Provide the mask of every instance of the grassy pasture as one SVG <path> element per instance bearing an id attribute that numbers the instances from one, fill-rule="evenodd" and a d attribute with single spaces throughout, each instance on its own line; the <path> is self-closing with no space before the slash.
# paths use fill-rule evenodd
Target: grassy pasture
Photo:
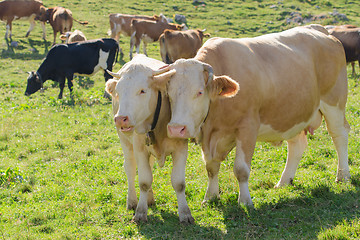
<path id="1" fill-rule="evenodd" d="M 58 86 L 49 80 L 45 84 L 45 93 L 38 92 L 28 98 L 24 96 L 28 71 L 37 69 L 52 43 L 52 29 L 47 24 L 47 42 L 41 40 L 41 29 L 38 24 L 28 38 L 24 37 L 29 25 L 24 21 L 13 21 L 13 41 L 18 42 L 18 48 L 11 47 L 11 42 L 5 40 L 5 23 L 0 23 L 0 193 L 0 239 L 233 239 L 360 239 L 360 160 L 360 119 L 360 100 L 359 75 L 351 76 L 351 66 L 348 67 L 349 89 L 347 116 L 351 129 L 349 136 L 349 159 L 352 178 L 349 183 L 335 183 L 336 167 L 336 153 L 324 123 L 309 139 L 309 145 L 300 164 L 293 185 L 279 189 L 272 188 L 279 179 L 286 160 L 286 143 L 279 147 L 274 147 L 266 143 L 258 143 L 255 150 L 249 186 L 255 209 L 249 209 L 237 204 L 238 187 L 232 169 L 234 154 L 233 151 L 222 164 L 220 174 L 221 200 L 201 206 L 207 184 L 207 176 L 199 147 L 191 142 L 186 174 L 186 193 L 189 206 L 196 221 L 194 225 L 180 225 L 178 221 L 176 197 L 170 181 L 171 159 L 161 169 L 155 163 L 153 188 L 155 194 L 156 206 L 148 210 L 148 223 L 138 224 L 131 222 L 133 211 L 126 211 L 127 182 L 123 166 L 123 156 L 112 118 L 110 102 L 102 97 L 104 89 L 103 75 L 99 73 L 87 80 L 74 81 L 74 98 L 70 99 L 68 88 L 64 89 L 64 100 L 56 99 L 59 91 Z M 84 27 L 74 22 L 74 28 L 83 31 L 88 39 L 106 37 L 109 28 L 108 13 L 123 13 L 152 15 L 162 13 L 171 18 L 176 14 L 185 14 L 190 28 L 205 28 L 212 36 L 231 37 L 249 37 L 283 30 L 296 25 L 285 23 L 291 12 L 299 12 L 306 16 L 332 12 L 336 8 L 338 12 L 346 14 L 349 20 L 339 23 L 360 25 L 360 4 L 359 0 L 237 1 L 206 1 L 206 6 L 194 6 L 191 1 L 176 1 L 140 0 L 136 2 L 119 0 L 96 1 L 57 0 L 45 0 L 46 7 L 63 6 L 71 9 L 76 19 L 89 21 L 89 25 Z M 121 37 L 120 43 L 125 55 L 123 61 L 128 62 L 129 37 Z M 160 59 L 158 43 L 148 45 L 149 57 Z M 331 24 L 334 18 L 330 17 L 317 22 L 323 24 Z M 119 70 L 121 65 L 117 64 L 113 70 Z"/>

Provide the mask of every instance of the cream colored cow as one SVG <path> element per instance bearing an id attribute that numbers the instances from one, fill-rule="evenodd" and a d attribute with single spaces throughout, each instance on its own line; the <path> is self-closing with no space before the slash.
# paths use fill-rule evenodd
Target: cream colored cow
<path id="1" fill-rule="evenodd" d="M 345 55 L 341 43 L 333 37 L 309 28 L 298 27 L 286 31 L 252 38 L 235 39 L 215 38 L 208 40 L 198 52 L 194 59 L 181 59 L 166 68 L 170 71 L 156 77 L 158 87 L 167 88 L 171 104 L 172 117 L 168 127 L 168 136 L 175 138 L 190 138 L 199 137 L 209 179 L 205 200 L 219 196 L 218 175 L 220 164 L 235 146 L 236 154 L 234 161 L 234 172 L 239 184 L 239 203 L 252 204 L 248 182 L 256 140 L 276 143 L 286 140 L 288 144 L 288 155 L 286 165 L 281 178 L 276 187 L 288 184 L 293 180 L 298 164 L 307 145 L 306 132 L 312 133 L 320 126 L 323 115 L 326 122 L 328 130 L 334 142 L 338 157 L 337 181 L 350 179 L 347 148 L 349 126 L 345 118 L 345 107 L 347 99 L 347 80 Z"/>
<path id="2" fill-rule="evenodd" d="M 187 139 L 172 139 L 167 137 L 167 132 L 166 127 L 170 119 L 170 106 L 168 98 L 164 93 L 152 88 L 153 76 L 162 72 L 154 72 L 154 70 L 164 66 L 165 64 L 157 60 L 149 58 L 143 55 L 136 55 L 133 60 L 124 65 L 117 74 L 111 73 L 115 78 L 107 81 L 106 86 L 106 90 L 112 97 L 113 110 L 115 123 L 125 157 L 125 169 L 128 179 L 128 190 L 127 205 L 128 209 L 136 209 L 134 219 L 136 221 L 147 221 L 148 202 L 150 204 L 154 202 L 151 186 L 153 181 L 152 172 L 151 155 L 157 159 L 160 166 L 164 165 L 165 157 L 171 154 L 173 162 L 173 168 L 171 176 L 172 185 L 176 193 L 178 202 L 178 210 L 180 222 L 193 223 L 194 221 L 187 203 L 185 196 L 185 168 L 187 157 Z M 138 203 L 135 188 L 135 184 L 136 164 L 138 169 L 140 192 L 140 197 Z"/>

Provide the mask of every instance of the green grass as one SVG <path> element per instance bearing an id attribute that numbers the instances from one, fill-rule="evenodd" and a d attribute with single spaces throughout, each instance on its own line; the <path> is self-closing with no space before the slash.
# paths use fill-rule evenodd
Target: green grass
<path id="1" fill-rule="evenodd" d="M 41 29 L 38 24 L 27 40 L 24 36 L 29 26 L 25 21 L 14 21 L 12 40 L 19 43 L 18 48 L 11 48 L 4 38 L 6 24 L 0 23 L 0 235 L 0 239 L 200 239 L 360 239 L 360 229 L 360 163 L 359 159 L 360 101 L 359 75 L 353 77 L 349 74 L 349 97 L 347 107 L 347 118 L 351 127 L 349 138 L 349 159 L 352 178 L 349 183 L 335 183 L 336 169 L 336 152 L 324 124 L 309 139 L 309 145 L 299 166 L 293 185 L 279 189 L 272 188 L 279 180 L 286 161 L 286 144 L 276 148 L 266 143 L 258 143 L 255 150 L 249 186 L 255 209 L 250 209 L 237 205 L 238 185 L 232 171 L 234 150 L 221 165 L 220 178 L 221 199 L 201 206 L 207 184 L 207 176 L 199 147 L 191 142 L 186 174 L 186 196 L 195 221 L 194 225 L 179 225 L 176 197 L 171 185 L 170 175 L 172 166 L 170 157 L 162 169 L 155 163 L 153 188 L 155 194 L 156 206 L 149 209 L 148 222 L 138 225 L 131 221 L 134 212 L 126 210 L 127 181 L 123 166 L 124 159 L 113 121 L 110 102 L 103 98 L 104 82 L 102 74 L 98 73 L 89 80 L 75 81 L 74 86 L 74 99 L 69 98 L 69 91 L 65 87 L 63 100 L 57 100 L 59 87 L 49 80 L 45 84 L 46 91 L 25 98 L 27 71 L 36 70 L 52 44 L 52 29 L 47 24 L 47 42 L 41 39 Z M 89 26 L 84 26 L 74 23 L 74 28 L 83 31 L 88 39 L 107 37 L 109 13 L 154 14 L 162 13 L 171 18 L 176 14 L 185 14 L 190 28 L 206 29 L 212 36 L 231 37 L 250 37 L 272 32 L 278 32 L 296 25 L 286 25 L 286 19 L 292 11 L 302 12 L 303 16 L 332 12 L 334 7 L 350 19 L 339 23 L 360 25 L 359 11 L 360 7 L 359 1 L 344 0 L 330 1 L 321 0 L 276 1 L 206 1 L 205 7 L 191 5 L 192 1 L 177 1 L 140 0 L 136 2 L 114 0 L 102 1 L 48 0 L 45 4 L 49 7 L 57 5 L 71 9 L 76 19 L 89 21 Z M 148 45 L 149 57 L 160 59 L 158 43 Z M 121 37 L 120 44 L 125 54 L 124 61 L 128 61 L 129 37 Z M 333 21 L 331 17 L 318 23 L 329 24 Z M 117 64 L 113 70 L 119 70 L 121 65 Z M 274 3 L 279 7 L 270 8 Z"/>

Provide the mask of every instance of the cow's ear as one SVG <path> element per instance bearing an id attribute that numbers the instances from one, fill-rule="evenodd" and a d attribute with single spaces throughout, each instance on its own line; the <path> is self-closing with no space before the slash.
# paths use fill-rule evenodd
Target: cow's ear
<path id="1" fill-rule="evenodd" d="M 165 72 L 157 75 L 153 75 L 150 81 L 150 87 L 151 87 L 155 89 L 161 91 L 165 91 L 166 89 L 167 84 L 171 78 L 176 72 L 176 70 L 174 69 L 166 71 Z"/>
<path id="2" fill-rule="evenodd" d="M 220 97 L 221 98 L 228 98 L 233 97 L 237 94 L 240 89 L 240 87 L 238 83 L 229 77 L 224 75 L 225 76 L 214 76 L 214 77 L 208 84 L 209 95 L 212 100 L 214 100 Z"/>
<path id="3" fill-rule="evenodd" d="M 119 81 L 114 79 L 110 79 L 106 82 L 106 86 L 105 88 L 106 92 L 107 92 L 113 97 L 115 97 L 116 93 L 115 89 L 116 85 L 118 82 Z"/>

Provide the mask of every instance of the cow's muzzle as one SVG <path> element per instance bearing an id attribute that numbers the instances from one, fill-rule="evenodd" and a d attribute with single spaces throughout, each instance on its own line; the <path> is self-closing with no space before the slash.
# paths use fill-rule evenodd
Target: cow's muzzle
<path id="1" fill-rule="evenodd" d="M 115 118 L 114 116 L 114 121 L 117 128 L 121 130 L 123 132 L 131 132 L 133 130 L 133 126 L 130 125 L 130 122 L 128 117 L 126 116 L 116 116 Z"/>
<path id="2" fill-rule="evenodd" d="M 168 125 L 168 130 L 167 128 L 168 136 L 171 138 L 188 138 L 189 136 L 186 126 L 180 125 Z"/>

